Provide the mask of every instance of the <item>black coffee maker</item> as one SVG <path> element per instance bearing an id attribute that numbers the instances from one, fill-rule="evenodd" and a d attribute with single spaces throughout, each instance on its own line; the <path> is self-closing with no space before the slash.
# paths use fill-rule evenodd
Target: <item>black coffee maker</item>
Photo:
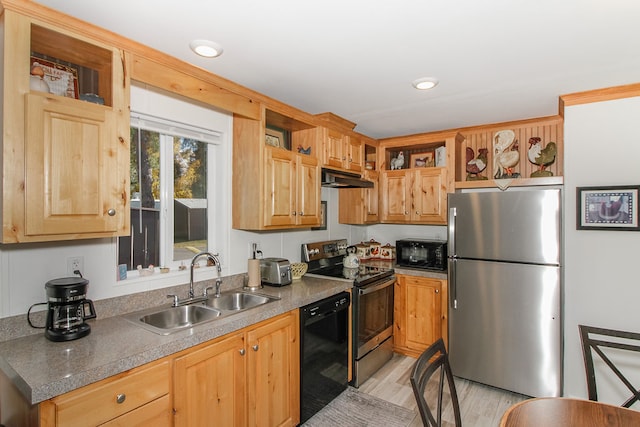
<path id="1" fill-rule="evenodd" d="M 81 277 L 67 277 L 48 281 L 45 286 L 48 299 L 47 303 L 34 304 L 29 310 L 28 317 L 29 324 L 34 327 L 29 317 L 30 311 L 35 305 L 48 304 L 45 331 L 45 337 L 52 341 L 68 341 L 77 339 L 88 335 L 91 331 L 90 326 L 84 321 L 96 317 L 93 301 L 85 298 L 89 281 Z"/>

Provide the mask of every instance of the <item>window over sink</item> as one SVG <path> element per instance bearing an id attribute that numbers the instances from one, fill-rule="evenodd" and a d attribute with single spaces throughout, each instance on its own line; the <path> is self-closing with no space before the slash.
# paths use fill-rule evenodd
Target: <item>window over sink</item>
<path id="1" fill-rule="evenodd" d="M 140 113 L 131 113 L 131 126 L 130 172 L 131 180 L 131 235 L 118 238 L 118 264 L 126 264 L 128 270 L 135 270 L 139 264 L 146 269 L 149 265 L 166 266 L 185 264 L 198 252 L 208 250 L 210 214 L 208 199 L 212 193 L 210 173 L 215 164 L 215 146 L 221 142 L 221 132 L 219 132 Z"/>

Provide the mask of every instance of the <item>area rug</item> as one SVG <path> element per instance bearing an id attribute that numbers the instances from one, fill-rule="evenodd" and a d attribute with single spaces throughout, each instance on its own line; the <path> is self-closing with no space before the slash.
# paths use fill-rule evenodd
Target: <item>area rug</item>
<path id="1" fill-rule="evenodd" d="M 354 388 L 350 387 L 301 426 L 311 427 L 336 426 L 364 427 L 369 426 L 394 427 L 405 427 L 409 425 L 416 415 L 413 411 L 361 392 Z"/>

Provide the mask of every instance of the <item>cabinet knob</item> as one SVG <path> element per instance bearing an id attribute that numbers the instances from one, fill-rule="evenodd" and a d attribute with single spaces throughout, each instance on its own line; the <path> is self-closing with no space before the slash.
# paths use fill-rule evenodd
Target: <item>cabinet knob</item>
<path id="1" fill-rule="evenodd" d="M 304 216 L 304 215 L 303 211 L 300 211 L 299 214 L 300 216 Z"/>
<path id="2" fill-rule="evenodd" d="M 245 354 L 245 349 L 243 348 L 239 350 L 240 355 L 244 356 Z"/>
<path id="3" fill-rule="evenodd" d="M 416 211 L 416 215 L 420 215 L 419 211 Z"/>
<path id="4" fill-rule="evenodd" d="M 109 209 L 107 212 L 109 216 L 115 216 L 116 212 L 115 209 L 111 208 L 113 209 Z"/>
<path id="5" fill-rule="evenodd" d="M 435 293 L 438 294 L 439 293 L 439 289 L 435 289 Z"/>
<path id="6" fill-rule="evenodd" d="M 118 404 L 122 404 L 126 399 L 126 395 L 123 393 L 121 393 L 116 395 L 116 400 Z"/>
<path id="7" fill-rule="evenodd" d="M 258 351 L 259 347 L 258 344 L 256 344 L 252 346 L 252 348 L 254 351 Z"/>
<path id="8" fill-rule="evenodd" d="M 404 214 L 407 215 L 410 213 L 407 211 L 406 210 Z"/>
<path id="9" fill-rule="evenodd" d="M 297 214 L 298 213 L 294 211 L 293 214 L 293 216 L 296 216 Z"/>

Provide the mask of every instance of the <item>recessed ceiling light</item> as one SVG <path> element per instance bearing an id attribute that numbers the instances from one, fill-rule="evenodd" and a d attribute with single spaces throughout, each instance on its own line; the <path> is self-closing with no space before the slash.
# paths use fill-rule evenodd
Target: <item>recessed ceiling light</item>
<path id="1" fill-rule="evenodd" d="M 192 40 L 189 45 L 192 50 L 198 55 L 209 58 L 220 56 L 223 52 L 222 47 L 217 43 L 211 41 L 205 40 Z"/>
<path id="2" fill-rule="evenodd" d="M 413 81 L 412 84 L 416 89 L 422 90 L 426 90 L 430 89 L 434 87 L 438 84 L 438 80 L 435 78 L 428 77 L 424 78 L 421 78 Z"/>

